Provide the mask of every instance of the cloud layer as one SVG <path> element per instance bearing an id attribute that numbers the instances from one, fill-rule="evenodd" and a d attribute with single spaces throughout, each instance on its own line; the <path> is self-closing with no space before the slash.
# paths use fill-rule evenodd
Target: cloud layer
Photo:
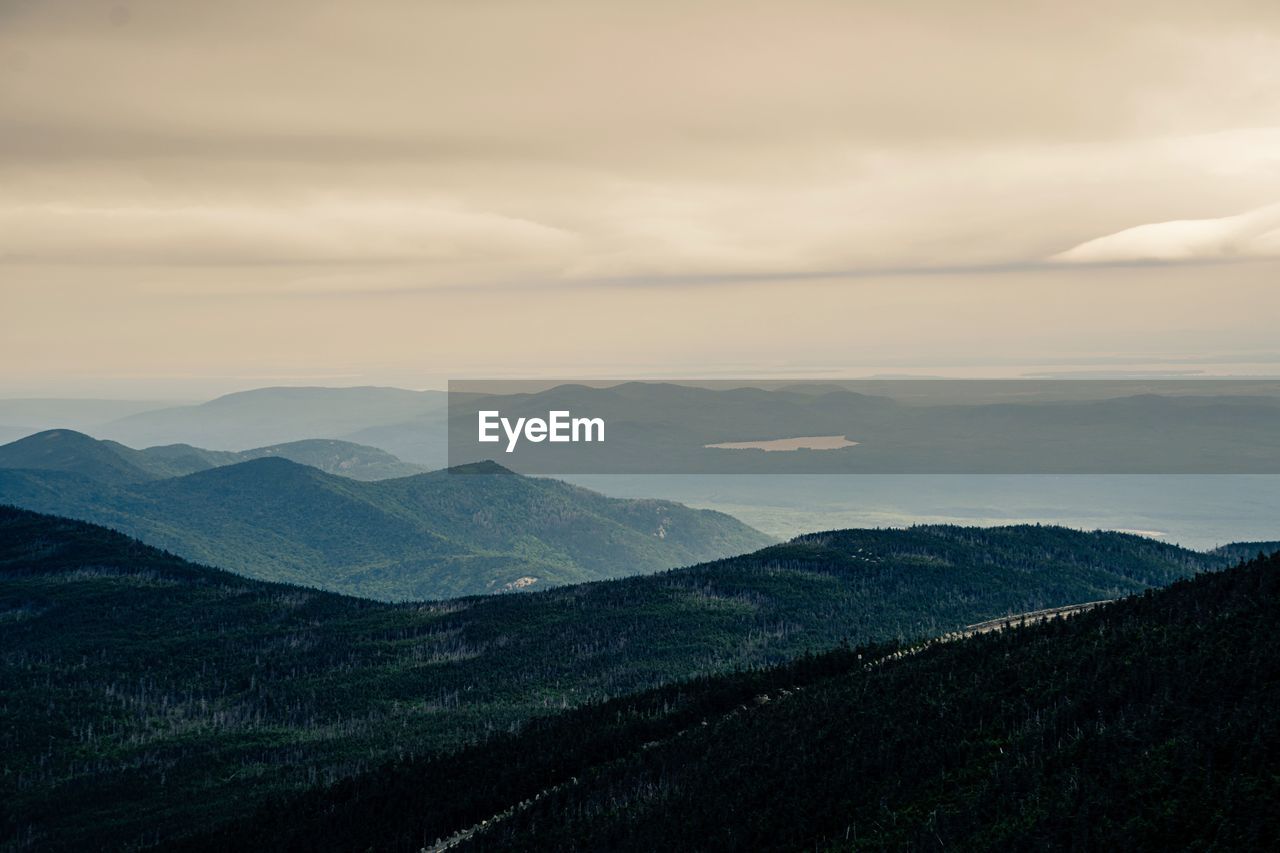
<path id="1" fill-rule="evenodd" d="M 453 285 L 461 263 L 475 280 L 720 274 L 1002 264 L 1037 260 L 1076 237 L 1133 222 L 1180 219 L 1211 209 L 1246 209 L 1280 197 L 1280 6 L 1263 0 L 1146 3 L 1080 5 L 920 2 L 907 11 L 885 4 L 833 2 L 741 3 L 440 2 L 291 0 L 205 4 L 179 0 L 0 0 L 0 183 L 4 188 L 0 250 L 9 260 L 251 264 L 299 260 L 449 262 L 416 278 Z"/>
<path id="2" fill-rule="evenodd" d="M 1280 256 L 1280 203 L 1236 215 L 1211 219 L 1185 220 L 1145 224 L 1088 241 L 1051 257 L 1051 261 L 1063 263 L 1112 263 L 1206 261 L 1274 257 Z"/>
<path id="3" fill-rule="evenodd" d="M 162 265 L 416 263 L 439 265 L 464 262 L 482 256 L 494 261 L 514 256 L 527 260 L 540 255 L 571 253 L 575 238 L 552 227 L 491 213 L 474 213 L 424 201 L 412 203 L 329 202 L 290 203 L 116 206 L 56 204 L 0 207 L 0 262 L 72 264 L 158 264 Z"/>
<path id="4" fill-rule="evenodd" d="M 1260 257 L 1275 253 L 1267 206 L 1280 197 L 1280 5 L 1271 0 L 1083 0 L 1073 3 L 930 0 L 901 4 L 832 0 L 675 2 L 343 0 L 0 0 L 0 389 L 96 372 L 143 377 L 163 366 L 175 375 L 325 372 L 391 382 L 420 371 L 473 373 L 513 363 L 573 375 L 582 366 L 763 366 L 962 362 L 1090 352 L 1184 355 L 1186 347 L 1272 348 L 1270 329 L 1242 330 L 1238 318 L 1280 314 L 1266 262 L 1214 275 L 1216 314 L 1203 309 L 1204 280 L 1191 264 L 1169 263 L 1156 284 L 1145 269 L 1100 269 L 1100 262 Z M 1047 315 L 1077 324 L 1057 338 L 1038 327 Z"/>

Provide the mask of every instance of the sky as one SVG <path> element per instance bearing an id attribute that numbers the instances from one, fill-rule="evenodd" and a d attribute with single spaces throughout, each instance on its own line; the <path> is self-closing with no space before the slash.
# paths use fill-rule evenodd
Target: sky
<path id="1" fill-rule="evenodd" d="M 252 386 L 290 384 L 440 386 L 449 378 L 1098 374 L 1131 372 L 1280 373 L 1280 289 L 1280 5 L 1273 0 L 1013 2 L 433 2 L 0 0 L 0 395 L 202 398 Z"/>

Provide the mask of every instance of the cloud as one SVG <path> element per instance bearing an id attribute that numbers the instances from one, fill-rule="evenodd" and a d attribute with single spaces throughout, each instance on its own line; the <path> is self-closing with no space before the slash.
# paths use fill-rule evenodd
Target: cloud
<path id="1" fill-rule="evenodd" d="M 1087 241 L 1049 258 L 1050 262 L 1103 264 L 1108 263 L 1208 261 L 1280 256 L 1280 202 L 1241 214 L 1213 219 L 1182 220 L 1145 224 Z"/>
<path id="2" fill-rule="evenodd" d="M 37 388 L 36 378 L 107 374 L 292 372 L 311 367 L 381 376 L 565 367 L 668 364 L 691 370 L 875 363 L 890 371 L 904 358 L 971 364 L 976 355 L 1272 349 L 1276 264 L 1225 264 L 1210 283 L 1192 264 L 1149 270 L 1045 262 L 1077 241 L 1140 223 L 1253 209 L 1280 199 L 1280 4 L 1272 0 L 1083 0 L 1078 4 L 927 1 L 905 4 L 802 0 L 792 3 L 626 3 L 415 0 L 188 3 L 159 0 L 0 0 L 0 387 Z M 1107 294 L 1108 312 L 1080 294 Z M 1059 319 L 1062 332 L 1045 332 L 1042 317 Z"/>
<path id="3" fill-rule="evenodd" d="M 568 232 L 524 219 L 421 203 L 348 201 L 292 204 L 129 205 L 101 206 L 60 204 L 0 206 L 0 262 L 33 262 L 150 264 L 283 264 L 408 262 L 438 264 L 465 262 L 480 254 L 542 266 L 571 251 L 577 239 Z"/>
<path id="4" fill-rule="evenodd" d="M 0 117 L 0 263 L 193 267 L 333 263 L 358 291 L 386 288 L 387 260 L 419 264 L 408 288 L 462 283 L 765 277 L 809 271 L 824 276 L 963 269 L 1037 262 L 1083 235 L 1166 217 L 1180 204 L 1239 211 L 1280 196 L 1280 102 L 1270 95 L 1280 64 L 1280 5 L 1264 0 L 1223 0 L 1210 11 L 1192 0 L 1141 1 L 1094 16 L 1045 4 L 921 2 L 911 7 L 812 0 L 791 4 L 595 4 L 578 0 L 468 4 L 391 0 L 381 3 L 225 0 L 217 5 L 130 0 L 127 21 L 111 15 L 113 3 L 0 0 Z M 344 201 L 324 209 L 298 200 Z"/>

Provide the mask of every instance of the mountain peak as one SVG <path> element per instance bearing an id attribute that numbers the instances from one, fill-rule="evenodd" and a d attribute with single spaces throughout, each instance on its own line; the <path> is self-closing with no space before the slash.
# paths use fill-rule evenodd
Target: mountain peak
<path id="1" fill-rule="evenodd" d="M 266 455 L 255 458 L 216 467 L 186 475 L 183 479 L 190 480 L 194 478 L 207 477 L 233 478 L 266 476 L 281 477 L 317 476 L 326 478 L 330 476 L 319 469 L 278 455 Z"/>
<path id="2" fill-rule="evenodd" d="M 59 428 L 35 433 L 0 447 L 0 468 L 67 471 L 83 474 L 94 479 L 114 483 L 135 482 L 150 479 L 150 474 L 128 457 L 134 451 L 112 442 L 101 441 L 83 433 L 71 429 Z"/>
<path id="3" fill-rule="evenodd" d="M 50 441 L 71 441 L 98 444 L 97 440 L 86 434 L 73 429 L 61 428 L 53 428 L 34 433 L 10 443 L 6 447 Z"/>
<path id="4" fill-rule="evenodd" d="M 484 460 L 471 463 L 467 463 L 449 467 L 445 471 L 449 473 L 460 474 L 514 474 L 515 472 L 492 460 Z"/>

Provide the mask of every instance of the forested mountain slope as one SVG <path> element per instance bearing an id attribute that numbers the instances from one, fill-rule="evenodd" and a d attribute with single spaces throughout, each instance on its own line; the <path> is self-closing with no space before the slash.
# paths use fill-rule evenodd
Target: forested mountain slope
<path id="1" fill-rule="evenodd" d="M 456 850 L 1173 850 L 1260 850 L 1280 847 L 1280 715 L 1280 558 L 1279 554 L 1062 619 L 893 654 L 885 647 L 845 649 L 771 670 L 689 682 L 536 721 L 522 731 L 439 759 L 402 763 L 271 808 L 232 828 L 179 845 L 184 849 L 251 847 L 291 850 L 418 850 L 446 838 Z"/>
<path id="2" fill-rule="evenodd" d="M 56 471 L 74 473 L 104 484 L 115 484 L 145 481 L 156 476 L 139 457 L 141 453 L 114 442 L 100 441 L 82 433 L 71 430 L 57 429 L 35 433 L 0 446 L 0 469 L 22 469 Z"/>
<path id="3" fill-rule="evenodd" d="M 340 778 L 391 758 L 446 751 L 564 708 L 699 675 L 775 663 L 840 643 L 911 639 L 1016 611 L 1108 597 L 1221 563 L 1214 558 L 1131 536 L 1030 527 L 984 530 L 949 528 L 832 533 L 689 569 L 522 595 L 492 596 L 428 604 L 388 605 L 254 580 L 191 564 L 94 525 L 0 508 L 0 739 L 3 836 L 29 838 L 35 847 L 110 846 L 173 836 L 243 814 L 267 795 Z"/>

